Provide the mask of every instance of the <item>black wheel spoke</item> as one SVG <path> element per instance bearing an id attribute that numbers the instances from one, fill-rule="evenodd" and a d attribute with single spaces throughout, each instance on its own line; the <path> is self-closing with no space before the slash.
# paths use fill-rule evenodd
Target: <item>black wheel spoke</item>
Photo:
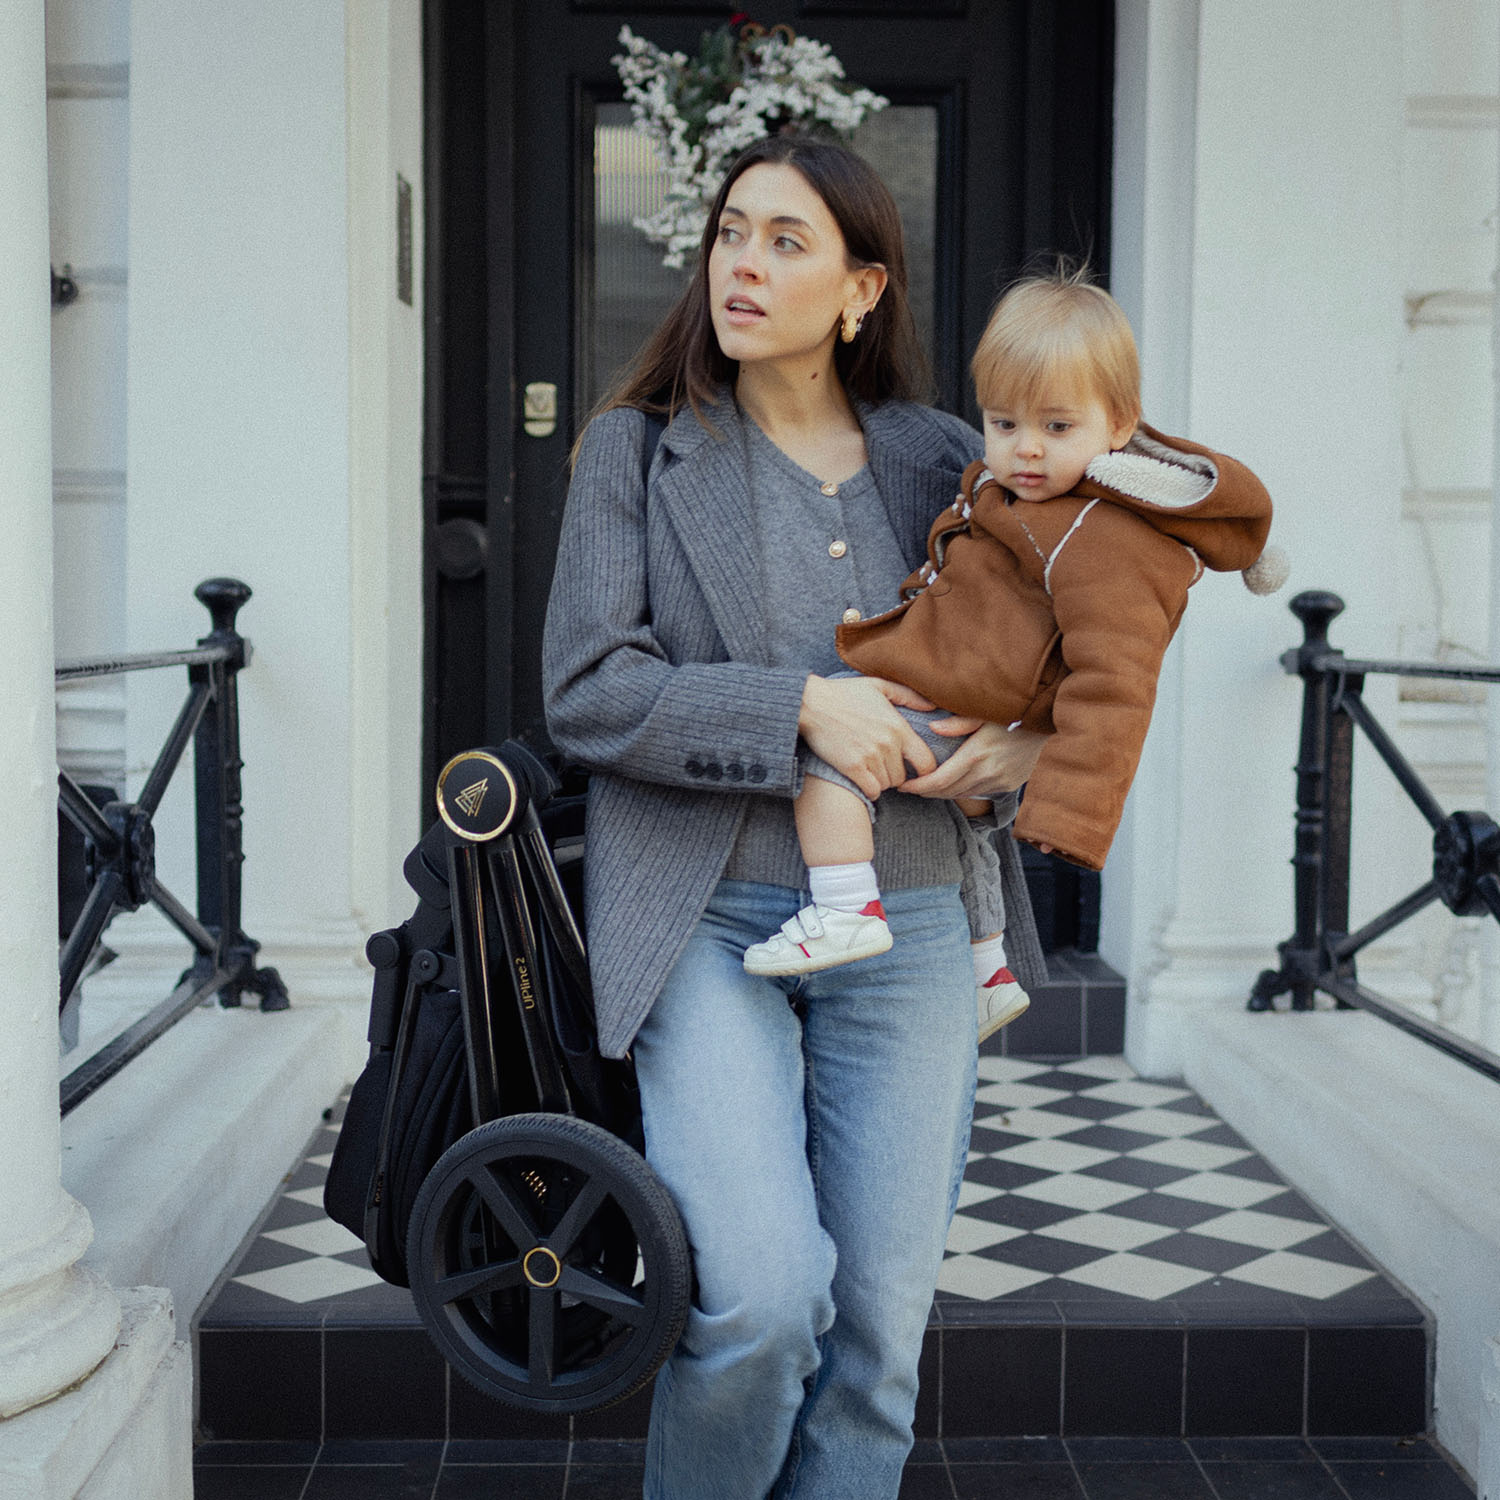
<path id="1" fill-rule="evenodd" d="M 458 1301 L 507 1289 L 519 1285 L 524 1280 L 521 1261 L 517 1259 L 444 1276 L 434 1282 L 433 1287 L 438 1301 L 445 1305 Z"/>
<path id="2" fill-rule="evenodd" d="M 588 1178 L 548 1238 L 547 1243 L 560 1260 L 565 1258 L 583 1231 L 608 1199 L 608 1190 L 597 1175 Z"/>
<path id="3" fill-rule="evenodd" d="M 480 1390 L 523 1409 L 560 1414 L 590 1410 L 633 1394 L 648 1382 L 682 1332 L 690 1295 L 692 1266 L 675 1205 L 642 1158 L 619 1138 L 582 1119 L 537 1113 L 486 1121 L 452 1144 L 427 1174 L 412 1208 L 407 1244 L 412 1295 L 426 1330 L 449 1363 Z"/>
<path id="4" fill-rule="evenodd" d="M 595 1272 L 576 1267 L 564 1267 L 559 1284 L 560 1291 L 621 1321 L 637 1327 L 646 1321 L 647 1314 L 643 1299 L 634 1290 L 620 1285 Z"/>
<path id="5" fill-rule="evenodd" d="M 528 1376 L 531 1386 L 536 1389 L 550 1388 L 554 1381 L 556 1370 L 556 1318 L 557 1296 L 555 1288 L 541 1289 L 533 1288 L 530 1296 L 528 1344 Z"/>
<path id="6" fill-rule="evenodd" d="M 493 1213 L 500 1226 L 512 1241 L 522 1256 L 539 1242 L 540 1238 L 523 1203 L 509 1184 L 488 1169 L 481 1167 L 466 1178 Z"/>

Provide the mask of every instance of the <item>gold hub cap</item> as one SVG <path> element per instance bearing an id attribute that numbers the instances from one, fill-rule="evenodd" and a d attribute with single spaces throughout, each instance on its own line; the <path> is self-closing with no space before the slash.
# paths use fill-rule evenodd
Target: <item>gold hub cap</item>
<path id="1" fill-rule="evenodd" d="M 555 1286 L 561 1276 L 561 1264 L 556 1254 L 546 1247 L 538 1246 L 527 1252 L 523 1260 L 523 1272 L 528 1282 L 534 1287 L 545 1289 Z"/>

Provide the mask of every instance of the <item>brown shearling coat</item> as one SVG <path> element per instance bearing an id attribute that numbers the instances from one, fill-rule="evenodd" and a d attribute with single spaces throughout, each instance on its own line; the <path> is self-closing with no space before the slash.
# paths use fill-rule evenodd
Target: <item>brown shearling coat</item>
<path id="1" fill-rule="evenodd" d="M 1260 558 L 1271 523 L 1271 499 L 1253 472 L 1233 459 L 1141 424 L 1125 449 L 1095 459 L 1074 493 L 1040 503 L 1017 500 L 978 460 L 965 470 L 961 494 L 930 527 L 927 562 L 904 582 L 901 605 L 883 615 L 837 628 L 838 649 L 845 662 L 864 673 L 903 682 L 950 712 L 1039 731 L 1050 736 L 1025 792 L 1013 833 L 1090 869 L 1101 869 L 1117 828 L 1150 721 L 1162 659 L 1202 569 L 1243 570 Z"/>

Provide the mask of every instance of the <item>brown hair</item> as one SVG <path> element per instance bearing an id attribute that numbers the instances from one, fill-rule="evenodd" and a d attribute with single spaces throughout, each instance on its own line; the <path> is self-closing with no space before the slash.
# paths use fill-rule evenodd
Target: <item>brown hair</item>
<path id="1" fill-rule="evenodd" d="M 719 387 L 734 381 L 738 364 L 723 355 L 711 324 L 708 257 L 718 234 L 720 217 L 732 186 L 746 170 L 762 163 L 795 167 L 826 205 L 841 231 L 850 265 L 883 265 L 888 283 L 878 303 L 865 317 L 858 337 L 851 343 L 835 342 L 835 367 L 848 394 L 872 403 L 893 399 L 922 400 L 930 395 L 930 375 L 909 308 L 904 245 L 899 211 L 881 177 L 860 157 L 834 140 L 790 132 L 767 137 L 747 148 L 731 165 L 710 209 L 694 273 L 672 310 L 590 415 L 626 405 L 670 417 L 687 403 L 703 421 L 701 405 L 714 403 Z"/>
<path id="2" fill-rule="evenodd" d="M 1053 273 L 1027 277 L 1013 284 L 999 299 L 970 362 L 979 406 L 988 410 L 1036 405 L 1043 390 L 1063 386 L 1097 396 L 1114 422 L 1140 419 L 1140 378 L 1138 353 L 1127 317 L 1112 297 L 1090 280 L 1087 266 L 1072 270 L 1060 265 Z"/>

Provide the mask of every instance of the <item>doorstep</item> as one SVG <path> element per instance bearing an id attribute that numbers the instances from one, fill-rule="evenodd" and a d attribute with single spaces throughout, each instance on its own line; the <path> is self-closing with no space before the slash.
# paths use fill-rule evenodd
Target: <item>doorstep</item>
<path id="1" fill-rule="evenodd" d="M 972 1149 L 924 1346 L 916 1431 L 920 1438 L 1406 1435 L 1427 1431 L 1430 1324 L 1425 1312 L 1185 1087 L 1140 1080 L 1118 1053 L 1057 1058 L 1004 1056 L 990 1040 L 981 1057 Z M 573 1419 L 526 1414 L 497 1404 L 451 1373 L 427 1339 L 407 1292 L 376 1280 L 358 1242 L 322 1214 L 321 1189 L 341 1107 L 335 1107 L 196 1319 L 201 1437 L 221 1441 L 637 1439 L 644 1434 L 649 1395 Z"/>

